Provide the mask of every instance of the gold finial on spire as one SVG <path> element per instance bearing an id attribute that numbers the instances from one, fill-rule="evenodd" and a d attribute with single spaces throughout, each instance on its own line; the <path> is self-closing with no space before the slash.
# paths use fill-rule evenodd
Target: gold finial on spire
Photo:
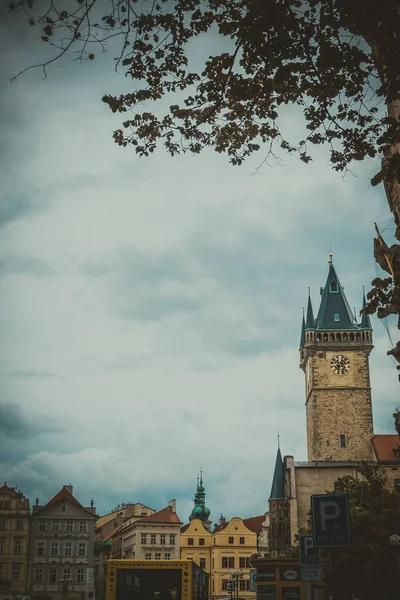
<path id="1" fill-rule="evenodd" d="M 328 264 L 332 264 L 333 262 L 333 254 L 331 251 L 329 254 Z"/>

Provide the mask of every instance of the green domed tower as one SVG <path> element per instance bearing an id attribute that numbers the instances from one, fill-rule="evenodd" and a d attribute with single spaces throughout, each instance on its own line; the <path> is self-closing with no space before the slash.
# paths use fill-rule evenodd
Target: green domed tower
<path id="1" fill-rule="evenodd" d="M 194 498 L 194 507 L 189 517 L 189 521 L 192 521 L 193 519 L 197 519 L 201 520 L 205 528 L 209 530 L 211 525 L 211 521 L 209 519 L 210 514 L 210 510 L 205 504 L 205 488 L 203 484 L 202 475 L 202 470 L 200 470 L 200 481 L 198 476 L 197 479 L 197 485 L 196 492 Z"/>

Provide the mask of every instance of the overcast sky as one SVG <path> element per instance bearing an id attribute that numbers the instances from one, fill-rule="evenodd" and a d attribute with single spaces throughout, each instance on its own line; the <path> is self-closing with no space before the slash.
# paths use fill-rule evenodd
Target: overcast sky
<path id="1" fill-rule="evenodd" d="M 311 166 L 283 156 L 283 166 L 266 167 L 252 175 L 264 156 L 259 154 L 240 167 L 230 167 L 227 157 L 205 152 L 201 156 L 170 158 L 161 150 L 147 159 L 138 159 L 132 151 L 113 144 L 112 132 L 121 122 L 100 99 L 105 92 L 117 95 L 130 89 L 129 81 L 113 72 L 112 54 L 83 65 L 67 59 L 51 68 L 44 82 L 40 71 L 29 72 L 11 85 L 8 79 L 44 50 L 27 37 L 32 31 L 9 32 L 2 25 L 1 122 L 0 288 L 1 336 L 0 477 L 43 504 L 65 483 L 73 483 L 75 496 L 86 506 L 92 497 L 100 515 L 123 502 L 141 502 L 160 510 L 175 496 L 181 521 L 186 521 L 193 504 L 197 470 L 202 462 L 208 503 L 214 520 L 223 514 L 245 517 L 266 512 L 279 430 L 282 453 L 306 460 L 304 375 L 297 366 L 302 311 L 310 284 L 315 310 L 327 275 L 329 248 L 351 306 L 360 307 L 363 283 L 368 284 L 378 272 L 372 255 L 373 221 L 382 222 L 390 217 L 382 187 L 371 188 L 368 182 L 379 166 L 373 161 L 357 166 L 344 178 L 329 168 L 326 153 L 318 148 Z M 392 412 L 399 399 L 395 364 L 385 355 L 390 346 L 384 326 L 373 318 L 375 348 L 371 360 L 375 432 L 394 432 Z M 299 116 L 292 108 L 286 112 L 281 126 L 295 132 L 301 127 Z"/>

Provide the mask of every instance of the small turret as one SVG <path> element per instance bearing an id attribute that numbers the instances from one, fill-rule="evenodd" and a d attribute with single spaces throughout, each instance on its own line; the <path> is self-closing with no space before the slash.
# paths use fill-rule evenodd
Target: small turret
<path id="1" fill-rule="evenodd" d="M 304 310 L 304 306 L 303 309 L 303 316 L 302 320 L 301 333 L 299 350 L 300 350 L 304 347 L 305 339 L 305 321 Z"/>
<path id="2" fill-rule="evenodd" d="M 278 443 L 278 448 L 277 453 L 273 478 L 270 496 L 269 501 L 273 500 L 282 499 L 284 498 L 284 477 L 283 462 L 279 445 Z"/>
<path id="3" fill-rule="evenodd" d="M 363 312 L 360 325 L 361 329 L 367 329 L 372 330 L 370 315 Z M 366 306 L 365 289 L 363 285 L 363 300 L 362 307 L 364 310 Z"/>
<path id="4" fill-rule="evenodd" d="M 308 296 L 307 315 L 305 325 L 305 329 L 314 329 L 315 325 L 315 320 L 312 305 L 310 292 L 310 288 L 308 288 L 309 295 Z"/>

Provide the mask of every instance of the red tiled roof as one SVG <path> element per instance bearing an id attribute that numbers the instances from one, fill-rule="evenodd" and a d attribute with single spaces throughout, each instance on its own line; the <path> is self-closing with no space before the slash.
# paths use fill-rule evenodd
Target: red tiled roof
<path id="1" fill-rule="evenodd" d="M 46 507 L 48 507 L 54 504 L 64 501 L 68 502 L 71 504 L 73 504 L 78 507 L 84 509 L 84 508 L 75 498 L 64 486 L 46 505 Z"/>
<path id="2" fill-rule="evenodd" d="M 264 515 L 257 516 L 248 518 L 243 520 L 243 524 L 251 531 L 256 533 L 258 536 L 261 532 L 262 528 L 262 524 L 266 519 L 265 513 Z"/>
<path id="3" fill-rule="evenodd" d="M 190 523 L 186 524 L 181 528 L 181 533 L 185 532 L 189 527 L 190 525 Z"/>
<path id="4" fill-rule="evenodd" d="M 163 509 L 152 514 L 135 521 L 135 523 L 144 523 L 148 522 L 165 523 L 171 523 L 182 524 L 178 517 L 176 513 L 172 511 L 172 506 L 168 506 Z"/>
<path id="5" fill-rule="evenodd" d="M 219 532 L 225 529 L 229 523 L 229 521 L 222 524 L 219 524 L 214 527 L 213 533 Z"/>
<path id="6" fill-rule="evenodd" d="M 117 533 L 122 530 L 122 524 L 121 526 L 117 528 L 112 531 L 100 541 L 104 542 L 107 541 L 110 539 Z"/>
<path id="7" fill-rule="evenodd" d="M 398 434 L 378 434 L 373 437 L 372 442 L 377 458 L 378 462 L 394 461 L 398 461 L 400 465 L 400 459 L 395 456 L 393 450 L 399 448 L 400 440 Z"/>

